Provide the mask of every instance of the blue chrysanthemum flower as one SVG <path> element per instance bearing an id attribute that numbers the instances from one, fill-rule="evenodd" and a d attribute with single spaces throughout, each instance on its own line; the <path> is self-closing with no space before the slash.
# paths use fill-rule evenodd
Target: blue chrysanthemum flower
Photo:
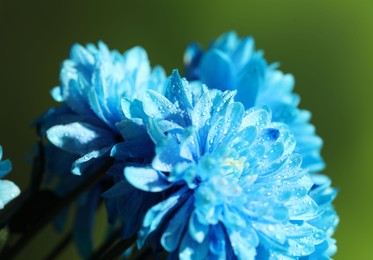
<path id="1" fill-rule="evenodd" d="M 20 190 L 17 185 L 16 185 L 12 182 L 8 180 L 3 180 L 4 177 L 11 171 L 12 167 L 11 163 L 9 160 L 5 160 L 1 161 L 3 153 L 3 150 L 1 144 L 0 147 L 0 210 L 4 208 L 4 206 L 20 194 Z"/>
<path id="2" fill-rule="evenodd" d="M 309 194 L 314 184 L 311 178 L 301 166 L 302 158 L 299 154 L 293 153 L 296 143 L 293 135 L 284 124 L 271 122 L 271 113 L 269 107 L 255 107 L 245 111 L 243 104 L 232 100 L 236 92 L 213 90 L 208 90 L 206 86 L 181 80 L 177 72 L 174 72 L 169 81 L 165 96 L 149 89 L 142 102 L 132 102 L 133 111 L 131 120 L 145 126 L 149 135 L 156 146 L 156 154 L 150 165 L 125 167 L 125 176 L 128 182 L 138 189 L 150 193 L 161 195 L 162 199 L 147 211 L 138 235 L 138 245 L 150 244 L 156 248 L 161 246 L 170 253 L 170 258 L 191 259 L 251 259 L 265 257 L 273 259 L 292 259 L 310 256 L 326 240 L 327 232 L 319 223 L 317 219 L 322 213 L 320 206 Z M 316 199 L 321 199 L 322 195 L 317 195 Z"/>
<path id="3" fill-rule="evenodd" d="M 85 180 L 83 176 L 74 176 L 68 173 L 87 176 L 98 170 L 110 157 L 110 151 L 115 144 L 124 142 L 127 146 L 134 138 L 133 133 L 124 120 L 125 119 L 121 106 L 121 99 L 141 99 L 147 89 L 162 91 L 166 79 L 164 71 L 159 65 L 152 69 L 145 50 L 140 47 L 135 47 L 122 54 L 116 51 L 110 51 L 104 43 L 100 42 L 97 47 L 90 44 L 85 48 L 80 45 L 74 45 L 71 50 L 69 59 L 63 62 L 60 77 L 60 86 L 54 88 L 51 93 L 55 100 L 63 104 L 59 107 L 52 109 L 36 122 L 42 126 L 42 130 L 52 145 L 47 144 L 45 148 L 47 157 L 46 162 L 49 184 L 54 182 L 57 195 L 63 197 L 74 189 Z M 107 179 L 112 183 L 112 178 L 108 177 L 93 187 L 80 197 L 75 205 L 76 213 L 74 221 L 73 236 L 80 252 L 86 258 L 91 255 L 93 242 L 91 235 L 96 210 Z M 57 229 L 62 231 L 67 215 L 67 210 L 61 215 L 54 221 Z M 123 168 L 119 161 L 115 163 Z M 138 138 L 138 145 L 142 140 Z M 131 146 L 134 150 L 137 146 Z"/>
<path id="4" fill-rule="evenodd" d="M 63 63 L 60 78 L 62 83 L 50 92 L 56 101 L 64 103 L 63 105 L 49 112 L 42 120 L 49 141 L 56 146 L 70 153 L 79 155 L 72 168 L 72 172 L 79 175 L 98 158 L 108 157 L 112 146 L 125 138 L 127 133 L 119 130 L 117 124 L 124 119 L 121 107 L 121 97 L 132 98 L 140 98 L 147 89 L 162 91 L 165 80 L 165 74 L 162 68 L 158 66 L 152 70 L 145 50 L 140 47 L 135 47 L 122 54 L 116 51 L 110 51 L 104 43 L 99 42 L 98 47 L 88 44 L 86 48 L 76 44 L 71 48 L 70 58 Z"/>
<path id="5" fill-rule="evenodd" d="M 293 93 L 294 83 L 294 77 L 290 74 L 284 74 L 277 69 L 277 64 L 268 65 L 266 61 L 263 57 L 263 52 L 255 50 L 254 39 L 250 37 L 240 39 L 235 32 L 228 32 L 217 39 L 212 43 L 209 49 L 205 52 L 196 44 L 191 44 L 187 49 L 184 56 L 184 61 L 186 68 L 186 78 L 189 80 L 198 80 L 206 84 L 210 87 L 222 90 L 237 90 L 237 94 L 235 100 L 243 103 L 246 109 L 259 105 L 267 105 L 272 109 L 272 121 L 286 123 L 294 134 L 297 141 L 295 152 L 300 153 L 303 158 L 303 167 L 308 168 L 312 173 L 324 169 L 324 163 L 320 155 L 320 151 L 322 146 L 322 140 L 315 133 L 315 129 L 313 125 L 309 123 L 311 115 L 309 111 L 299 109 L 298 106 L 300 100 L 299 96 Z"/>

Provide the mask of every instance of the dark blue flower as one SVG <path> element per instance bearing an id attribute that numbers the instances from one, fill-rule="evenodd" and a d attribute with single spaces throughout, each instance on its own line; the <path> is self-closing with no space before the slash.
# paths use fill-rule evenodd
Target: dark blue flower
<path id="1" fill-rule="evenodd" d="M 62 233 L 66 226 L 69 214 L 74 214 L 72 230 L 73 240 L 80 255 L 85 258 L 89 258 L 93 251 L 93 229 L 96 217 L 96 211 L 99 206 L 101 195 L 108 183 L 111 184 L 112 180 L 105 176 L 101 181 L 94 185 L 80 196 L 57 216 L 54 220 L 54 227 L 58 232 Z M 45 144 L 44 150 L 47 155 L 45 168 L 46 174 L 43 186 L 48 189 L 52 189 L 56 195 L 62 199 L 80 186 L 86 179 L 85 177 L 92 175 L 97 168 L 92 167 L 85 170 L 85 176 L 74 175 L 70 173 L 72 163 L 79 158 L 78 156 L 62 150 L 51 144 Z"/>
<path id="2" fill-rule="evenodd" d="M 12 182 L 8 180 L 3 180 L 4 177 L 11 171 L 12 167 L 11 163 L 9 160 L 5 160 L 1 161 L 3 153 L 3 150 L 1 144 L 0 147 L 0 210 L 4 208 L 4 206 L 20 194 L 20 190 L 17 185 L 16 185 Z"/>
<path id="3" fill-rule="evenodd" d="M 322 212 L 319 205 L 309 194 L 314 184 L 311 178 L 301 166 L 302 157 L 298 154 L 293 153 L 296 143 L 293 135 L 284 124 L 271 122 L 271 110 L 267 107 L 254 107 L 245 111 L 243 104 L 232 100 L 236 92 L 213 90 L 208 90 L 206 86 L 197 83 L 189 84 L 174 72 L 169 81 L 165 95 L 149 90 L 141 101 L 131 102 L 127 107 L 127 119 L 145 129 L 155 145 L 156 154 L 150 165 L 142 164 L 125 167 L 125 179 L 137 189 L 162 197 L 159 202 L 148 210 L 143 220 L 142 227 L 138 234 L 138 243 L 140 247 L 145 243 L 157 247 L 161 246 L 170 253 L 170 258 L 191 259 L 252 259 L 263 256 L 270 256 L 274 259 L 297 258 L 310 255 L 315 252 L 315 248 L 324 242 L 327 234 L 324 228 L 317 225 L 317 218 Z M 138 200 L 132 203 L 140 204 Z"/>
<path id="4" fill-rule="evenodd" d="M 294 134 L 297 141 L 295 152 L 300 153 L 303 158 L 303 167 L 308 168 L 312 173 L 324 169 L 324 163 L 320 155 L 320 150 L 322 146 L 322 141 L 315 133 L 315 128 L 310 122 L 311 115 L 309 111 L 299 109 L 298 106 L 300 100 L 299 96 L 293 93 L 294 83 L 294 77 L 290 74 L 285 74 L 277 69 L 278 65 L 274 64 L 268 65 L 266 61 L 263 57 L 262 51 L 255 51 L 254 38 L 248 37 L 240 39 L 235 32 L 228 32 L 217 39 L 212 43 L 209 49 L 205 52 L 196 44 L 191 44 L 187 49 L 184 56 L 184 62 L 186 69 L 186 78 L 189 80 L 198 80 L 206 84 L 210 87 L 222 90 L 237 90 L 237 94 L 235 100 L 243 103 L 246 109 L 250 108 L 257 105 L 266 105 L 271 108 L 273 121 L 286 123 Z"/>

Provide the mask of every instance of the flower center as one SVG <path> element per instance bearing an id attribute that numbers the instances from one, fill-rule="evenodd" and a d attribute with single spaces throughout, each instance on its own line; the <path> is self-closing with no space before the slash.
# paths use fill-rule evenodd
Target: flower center
<path id="1" fill-rule="evenodd" d="M 198 168 L 197 172 L 201 180 L 205 180 L 211 178 L 215 176 L 221 176 L 235 182 L 239 179 L 247 165 L 247 161 L 246 157 L 240 155 L 234 150 L 230 148 L 224 148 L 215 151 L 212 153 L 204 155 L 198 163 Z"/>
<path id="2" fill-rule="evenodd" d="M 228 157 L 223 161 L 222 166 L 225 172 L 224 175 L 233 175 L 239 177 L 242 173 L 245 167 L 245 162 L 246 158 L 245 157 L 241 157 L 237 158 Z"/>

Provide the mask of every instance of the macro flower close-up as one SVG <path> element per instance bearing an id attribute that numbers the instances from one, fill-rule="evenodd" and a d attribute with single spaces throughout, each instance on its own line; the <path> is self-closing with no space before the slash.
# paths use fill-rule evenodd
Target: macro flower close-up
<path id="1" fill-rule="evenodd" d="M 81 157 L 75 161 L 72 167 L 72 173 L 80 175 L 96 158 L 109 157 L 111 147 L 123 137 L 117 125 L 123 118 L 121 111 L 121 97 L 133 98 L 140 97 L 145 90 L 149 89 L 162 90 L 165 79 L 164 70 L 160 67 L 156 67 L 152 70 L 145 50 L 140 47 L 135 47 L 123 54 L 116 51 L 110 51 L 104 43 L 100 42 L 97 47 L 93 45 L 89 45 L 85 48 L 79 45 L 74 45 L 71 50 L 70 58 L 63 63 L 60 76 L 61 85 L 51 90 L 52 97 L 58 102 L 63 102 L 62 106 L 48 112 L 45 117 L 41 119 L 41 123 L 46 132 L 49 141 L 57 147 L 72 154 L 77 154 Z"/>
<path id="2" fill-rule="evenodd" d="M 160 243 L 165 250 L 171 252 L 171 258 L 179 259 L 253 259 L 267 256 L 278 257 L 301 257 L 310 255 L 315 252 L 315 247 L 326 239 L 326 232 L 311 224 L 324 211 L 307 193 L 314 185 L 306 170 L 301 168 L 302 159 L 300 155 L 293 153 L 296 140 L 285 124 L 271 123 L 271 110 L 267 107 L 254 107 L 246 111 L 241 103 L 233 102 L 235 92 L 210 90 L 204 85 L 190 85 L 174 71 L 169 80 L 165 96 L 149 90 L 143 104 L 143 112 L 146 116 L 147 131 L 156 145 L 156 154 L 150 167 L 126 167 L 125 172 L 126 180 L 139 189 L 151 192 L 165 192 L 165 199 L 151 208 L 145 216 L 142 228 L 139 232 L 138 243 L 140 247 L 145 243 L 156 245 Z"/>
<path id="3" fill-rule="evenodd" d="M 93 0 L 88 3 L 68 0 L 60 2 L 34 0 L 0 2 L 0 28 L 2 32 L 0 68 L 1 87 L 0 104 L 0 259 L 69 259 L 106 260 L 117 259 L 140 260 L 331 260 L 370 259 L 370 242 L 372 210 L 369 203 L 373 199 L 370 154 L 372 144 L 372 92 L 373 40 L 371 34 L 373 5 L 367 1 L 252 1 L 234 0 L 229 2 L 121 1 L 100 2 Z"/>
<path id="4" fill-rule="evenodd" d="M 46 145 L 47 149 L 46 158 L 47 163 L 48 183 L 57 182 L 56 191 L 60 197 L 65 196 L 90 176 L 100 169 L 110 158 L 110 150 L 117 143 L 127 139 L 131 132 L 127 130 L 126 124 L 117 124 L 123 120 L 123 115 L 121 111 L 121 98 L 140 98 L 147 89 L 162 91 L 165 80 L 164 70 L 159 65 L 153 69 L 150 66 L 147 54 L 143 48 L 135 47 L 122 54 L 117 51 L 111 51 L 104 43 L 99 42 L 97 47 L 91 43 L 86 47 L 76 44 L 71 49 L 69 59 L 63 62 L 60 75 L 61 84 L 50 91 L 55 101 L 62 102 L 61 106 L 51 109 L 36 122 L 51 144 Z M 94 212 L 92 212 L 99 203 L 101 193 L 112 181 L 109 176 L 81 196 L 77 203 L 73 235 L 79 250 L 83 256 L 88 257 L 92 254 L 92 228 L 94 224 Z M 66 221 L 66 212 L 54 221 L 57 230 L 62 231 Z M 71 175 L 70 171 L 75 175 L 86 175 L 80 178 Z M 63 163 L 59 160 L 55 161 L 57 157 L 63 159 Z"/>

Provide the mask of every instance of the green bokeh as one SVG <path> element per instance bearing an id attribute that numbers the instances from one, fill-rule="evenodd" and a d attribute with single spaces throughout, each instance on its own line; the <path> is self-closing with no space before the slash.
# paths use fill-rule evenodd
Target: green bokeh
<path id="1" fill-rule="evenodd" d="M 334 1 L 318 0 L 206 1 L 188 1 L 184 3 L 175 1 L 40 1 L 0 0 L 0 119 L 1 125 L 0 142 L 3 146 L 6 158 L 11 158 L 14 165 L 12 178 L 25 187 L 29 177 L 30 167 L 25 158 L 30 154 L 35 135 L 30 127 L 32 120 L 50 107 L 55 105 L 48 92 L 58 81 L 60 64 L 68 55 L 70 46 L 76 42 L 85 43 L 103 40 L 112 48 L 123 51 L 135 45 L 140 45 L 146 48 L 153 65 L 162 64 L 169 74 L 173 68 L 182 68 L 182 54 L 188 42 L 197 40 L 207 47 L 208 42 L 223 32 L 234 29 L 242 36 L 251 35 L 255 36 L 257 48 L 264 49 L 266 58 L 271 62 L 280 61 L 282 70 L 296 76 L 296 92 L 302 96 L 301 107 L 311 110 L 318 134 L 324 139 L 323 155 L 327 163 L 326 173 L 332 177 L 334 186 L 340 187 L 340 193 L 335 203 L 341 220 L 336 236 L 339 249 L 335 259 L 369 259 L 373 228 L 370 222 L 373 214 L 372 167 L 372 111 L 373 53 L 373 2 L 344 0 Z M 36 260 L 45 254 L 45 240 L 56 241 L 60 238 L 48 229 L 29 246 L 23 257 L 33 255 Z M 69 247 L 69 254 L 75 254 L 74 250 Z"/>

